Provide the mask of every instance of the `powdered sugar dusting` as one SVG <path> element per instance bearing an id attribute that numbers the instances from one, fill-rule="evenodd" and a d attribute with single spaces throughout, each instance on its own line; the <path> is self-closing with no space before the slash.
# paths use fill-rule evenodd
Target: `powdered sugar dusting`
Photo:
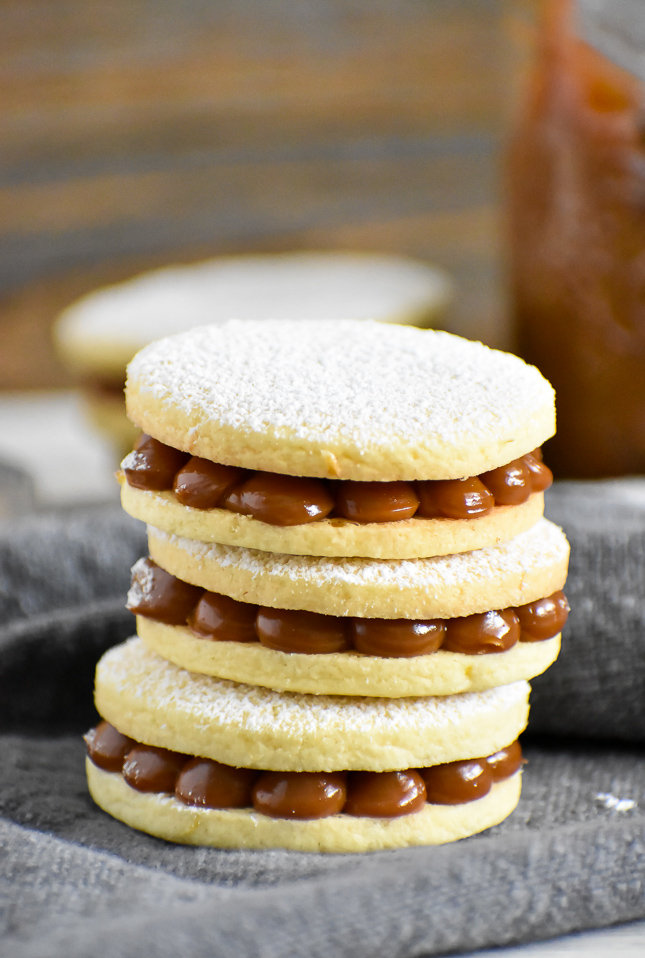
<path id="1" fill-rule="evenodd" d="M 449 696 L 396 699 L 316 695 L 274 691 L 191 673 L 172 664 L 147 649 L 139 638 L 133 637 L 125 643 L 108 651 L 97 666 L 97 686 L 108 686 L 140 704 L 142 711 L 154 710 L 172 725 L 173 716 L 184 715 L 201 727 L 212 725 L 247 731 L 256 735 L 276 727 L 324 737 L 327 731 L 343 726 L 349 731 L 379 733 L 431 731 L 449 727 L 463 721 L 472 722 L 512 707 L 528 698 L 529 684 L 524 681 L 484 691 Z"/>
<path id="2" fill-rule="evenodd" d="M 166 533 L 153 527 L 148 527 L 148 536 L 172 543 L 189 554 L 222 567 L 238 568 L 254 575 L 288 579 L 302 585 L 348 583 L 358 587 L 373 584 L 397 588 L 424 588 L 429 591 L 446 589 L 467 582 L 496 582 L 500 577 L 516 571 L 529 573 L 541 568 L 547 569 L 566 559 L 569 553 L 568 541 L 561 529 L 548 520 L 542 519 L 531 528 L 512 539 L 499 544 L 466 553 L 411 560 L 390 560 L 296 556 L 264 552 L 237 547 L 203 543 Z"/>
<path id="3" fill-rule="evenodd" d="M 154 585 L 154 578 L 152 570 L 148 561 L 142 557 L 131 568 L 132 579 L 130 588 L 127 594 L 126 603 L 126 608 L 137 608 L 147 601 L 151 595 Z"/>
<path id="4" fill-rule="evenodd" d="M 442 332 L 368 322 L 319 322 L 310 325 L 278 321 L 232 322 L 218 328 L 204 327 L 154 343 L 138 354 L 129 366 L 129 383 L 136 382 L 140 392 L 150 392 L 162 405 L 177 406 L 188 416 L 237 429 L 244 433 L 295 438 L 314 443 L 349 444 L 359 452 L 373 446 L 386 449 L 395 436 L 397 443 L 426 445 L 438 439 L 457 450 L 469 443 L 516 441 L 529 418 L 553 404 L 553 390 L 539 372 L 516 357 Z"/>

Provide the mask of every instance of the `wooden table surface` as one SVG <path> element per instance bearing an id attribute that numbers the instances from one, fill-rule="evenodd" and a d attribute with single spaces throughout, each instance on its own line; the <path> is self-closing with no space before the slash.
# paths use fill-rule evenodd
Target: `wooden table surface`
<path id="1" fill-rule="evenodd" d="M 68 382 L 51 349 L 48 329 L 58 311 L 77 296 L 97 286 L 153 266 L 223 253 L 311 248 L 360 249 L 407 254 L 448 267 L 458 282 L 458 298 L 447 325 L 496 345 L 508 343 L 504 294 L 500 162 L 518 85 L 528 59 L 537 0 L 318 0 L 314 3 L 202 0 L 3 0 L 0 13 L 0 388 L 51 387 Z"/>

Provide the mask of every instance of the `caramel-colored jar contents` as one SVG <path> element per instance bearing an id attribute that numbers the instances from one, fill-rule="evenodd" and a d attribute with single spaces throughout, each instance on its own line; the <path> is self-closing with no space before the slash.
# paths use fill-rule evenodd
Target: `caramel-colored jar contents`
<path id="1" fill-rule="evenodd" d="M 425 783 L 428 802 L 432 804 L 453 805 L 466 803 L 482 797 L 488 793 L 493 783 L 493 773 L 486 760 L 475 759 L 448 763 L 420 770 L 420 774 Z"/>
<path id="2" fill-rule="evenodd" d="M 496 783 L 505 779 L 516 773 L 522 766 L 524 762 L 521 747 L 519 741 L 516 741 L 507 747 L 487 757 L 485 760 L 492 773 L 493 782 Z"/>
<path id="3" fill-rule="evenodd" d="M 122 774 L 127 783 L 136 790 L 143 792 L 151 792 L 172 793 L 175 789 L 175 784 L 179 773 L 187 761 L 188 756 L 161 748 L 143 745 L 137 745 L 129 752 L 123 767 Z"/>
<path id="4" fill-rule="evenodd" d="M 414 770 L 387 772 L 350 772 L 348 778 L 348 789 L 347 800 L 344 810 L 345 814 L 368 817 L 385 817 L 390 818 L 413 813 L 420 810 L 426 803 L 426 789 L 421 775 Z"/>
<path id="5" fill-rule="evenodd" d="M 327 486 L 323 480 L 259 472 L 254 474 L 230 493 L 223 501 L 223 505 L 230 510 L 273 525 L 288 526 L 306 523 L 325 518 L 332 510 L 334 502 Z"/>
<path id="6" fill-rule="evenodd" d="M 132 587 L 128 596 L 127 608 L 135 614 L 151 617 L 168 625 L 185 625 L 188 617 L 202 594 L 203 590 L 171 575 L 149 558 L 137 560 L 132 572 Z"/>
<path id="7" fill-rule="evenodd" d="M 263 772 L 253 786 L 253 806 L 257 811 L 274 818 L 304 819 L 316 819 L 340 813 L 346 801 L 346 772 Z"/>
<path id="8" fill-rule="evenodd" d="M 350 647 L 347 637 L 347 622 L 341 618 L 306 611 L 259 608 L 255 625 L 256 633 L 262 645 L 275 650 L 285 652 L 317 653 L 319 654 L 340 652 Z"/>
<path id="9" fill-rule="evenodd" d="M 520 640 L 520 626 L 518 617 L 511 608 L 500 611 L 493 611 L 447 620 L 447 635 L 443 643 L 443 648 L 448 651 L 475 654 L 499 653 L 508 650 Z"/>
<path id="10" fill-rule="evenodd" d="M 567 599 L 561 590 L 549 596 L 515 609 L 520 623 L 522 641 L 539 641 L 547 639 L 561 632 L 567 620 L 570 609 Z"/>
<path id="11" fill-rule="evenodd" d="M 237 484 L 241 483 L 246 473 L 244 469 L 218 464 L 202 458 L 192 457 L 177 473 L 174 478 L 173 487 L 174 494 L 180 503 L 187 506 L 200 509 L 214 508 Z"/>
<path id="12" fill-rule="evenodd" d="M 480 479 L 492 493 L 497 505 L 519 505 L 528 499 L 532 491 L 532 474 L 522 457 L 498 468 L 482 474 Z"/>
<path id="13" fill-rule="evenodd" d="M 477 476 L 463 479 L 449 480 L 419 481 L 416 485 L 420 502 L 418 516 L 424 518 L 442 518 L 461 519 L 476 518 L 489 512 L 495 505 L 494 496 Z"/>
<path id="14" fill-rule="evenodd" d="M 252 790 L 253 784 L 259 773 L 255 770 L 231 767 L 209 759 L 193 758 L 182 768 L 175 785 L 175 796 L 186 805 L 216 809 L 249 807 L 252 803 Z"/>
<path id="15" fill-rule="evenodd" d="M 120 733 L 111 725 L 103 720 L 99 725 L 89 731 L 84 737 L 90 759 L 98 767 L 109 772 L 121 772 L 126 757 L 136 744 L 132 739 Z"/>
<path id="16" fill-rule="evenodd" d="M 136 442 L 134 450 L 127 455 L 123 461 L 122 466 L 128 484 L 138 489 L 156 491 L 164 491 L 172 489 L 175 475 L 189 459 L 189 455 L 154 439 L 143 433 Z"/>
<path id="17" fill-rule="evenodd" d="M 509 244 L 514 316 L 520 355 L 538 367 L 556 389 L 558 430 L 548 445 L 548 459 L 557 477 L 590 478 L 645 473 L 645 190 L 644 83 L 580 40 L 576 28 L 577 8 L 572 0 L 548 3 L 535 66 L 512 147 L 509 165 L 510 231 Z"/>
<path id="18" fill-rule="evenodd" d="M 393 620 L 379 619 L 352 619 L 351 623 L 350 636 L 354 647 L 363 654 L 384 657 L 410 657 L 433 653 L 441 647 L 446 633 L 445 620 L 429 620 L 425 621 L 400 619 Z"/>
<path id="19" fill-rule="evenodd" d="M 191 630 L 200 636 L 220 641 L 252 642 L 256 641 L 255 624 L 257 609 L 255 605 L 243 603 L 220 594 L 207 592 L 202 595 L 194 609 L 187 617 L 187 623 Z"/>
<path id="20" fill-rule="evenodd" d="M 343 481 L 335 483 L 335 514 L 344 518 L 362 523 L 378 523 L 409 519 L 417 512 L 419 500 L 411 483 L 400 481 L 391 482 L 351 481 Z"/>

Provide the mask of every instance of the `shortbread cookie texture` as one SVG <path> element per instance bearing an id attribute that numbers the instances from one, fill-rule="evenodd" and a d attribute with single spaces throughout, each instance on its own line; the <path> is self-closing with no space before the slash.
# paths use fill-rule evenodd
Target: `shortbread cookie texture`
<path id="1" fill-rule="evenodd" d="M 316 556 L 406 559 L 464 552 L 510 539 L 534 525 L 543 515 L 544 499 L 542 492 L 534 493 L 523 503 L 513 506 L 496 506 L 487 514 L 473 519 L 413 518 L 391 522 L 361 524 L 341 518 L 330 518 L 293 526 L 271 525 L 245 515 L 240 515 L 221 508 L 201 510 L 182 505 L 171 492 L 158 492 L 134 488 L 126 482 L 123 473 L 119 473 L 122 506 L 128 514 L 166 532 L 188 539 L 245 547 L 273 553 Z"/>
<path id="2" fill-rule="evenodd" d="M 275 608 L 298 609 L 331 615 L 415 619 L 448 618 L 522 605 L 563 588 L 567 576 L 569 545 L 561 529 L 544 518 L 527 531 L 506 542 L 468 553 L 412 560 L 379 560 L 281 555 L 178 538 L 148 527 L 149 554 L 162 568 L 185 581 L 242 601 Z"/>
<path id="3" fill-rule="evenodd" d="M 540 446 L 555 430 L 554 391 L 538 371 L 515 357 L 443 332 L 365 322 L 320 322 L 310 326 L 285 321 L 253 322 L 231 322 L 220 328 L 204 327 L 154 343 L 142 350 L 129 365 L 126 392 L 128 415 L 144 432 L 165 444 L 215 462 L 286 475 L 377 481 L 452 479 L 475 476 L 506 464 Z"/>
<path id="4" fill-rule="evenodd" d="M 148 650 L 140 639 L 134 638 L 106 653 L 97 666 L 95 697 L 97 711 L 123 734 L 145 744 L 208 758 L 233 766 L 288 771 L 326 771 L 345 770 L 384 771 L 424 767 L 493 753 L 514 741 L 525 727 L 528 715 L 528 683 L 520 682 L 482 692 L 443 697 L 404 698 L 400 700 L 285 694 L 189 673 Z"/>
<path id="5" fill-rule="evenodd" d="M 476 801 L 458 805 L 427 805 L 415 813 L 393 818 L 358 818 L 342 814 L 315 820 L 290 820 L 268 817 L 249 809 L 213 809 L 186 806 L 171 795 L 147 794 L 132 789 L 120 775 L 100 770 L 87 759 L 87 773 L 90 792 L 95 802 L 108 813 L 132 827 L 172 842 L 227 848 L 281 848 L 309 852 L 361 852 L 415 845 L 437 845 L 457 840 L 482 831 L 504 820 L 515 809 L 520 796 L 521 772 L 493 786 L 489 793 Z"/>
<path id="6" fill-rule="evenodd" d="M 557 658 L 560 648 L 560 635 L 541 642 L 520 642 L 505 652 L 481 655 L 470 655 L 440 650 L 431 654 L 405 658 L 384 658 L 353 652 L 318 654 L 286 653 L 267 648 L 259 643 L 242 643 L 226 641 L 211 641 L 198 637 L 187 628 L 167 625 L 139 616 L 137 620 L 137 633 L 151 651 L 189 671 L 276 690 L 315 694 L 397 698 L 452 695 L 464 692 L 474 692 L 533 678 L 546 670 Z"/>

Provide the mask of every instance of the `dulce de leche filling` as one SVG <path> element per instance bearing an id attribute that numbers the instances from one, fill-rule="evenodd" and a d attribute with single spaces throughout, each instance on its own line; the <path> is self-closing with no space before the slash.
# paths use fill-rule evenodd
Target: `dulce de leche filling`
<path id="1" fill-rule="evenodd" d="M 169 625 L 186 626 L 199 637 L 216 641 L 259 642 L 267 648 L 288 653 L 319 654 L 341 652 L 353 649 L 367 655 L 385 657 L 410 657 L 429 654 L 440 649 L 470 655 L 505 652 L 518 642 L 534 642 L 549 639 L 560 633 L 567 619 L 570 607 L 562 591 L 521 606 L 448 619 L 416 620 L 406 619 L 346 618 L 299 610 L 274 609 L 241 602 L 187 583 L 166 572 L 150 558 L 142 558 L 133 566 L 131 587 L 126 604 L 130 611 Z"/>
<path id="2" fill-rule="evenodd" d="M 346 519 L 359 523 L 379 523 L 403 520 L 413 517 L 463 519 L 475 518 L 485 515 L 496 505 L 518 505 L 527 500 L 532 493 L 546 490 L 552 483 L 552 473 L 542 461 L 540 449 L 477 477 L 448 480 L 378 482 L 322 479 L 257 472 L 220 464 L 185 453 L 142 434 L 137 441 L 134 450 L 123 459 L 122 468 L 129 485 L 142 490 L 172 491 L 180 504 L 199 509 L 222 508 L 272 525 L 287 526 L 302 524 L 329 517 Z"/>
<path id="3" fill-rule="evenodd" d="M 391 818 L 417 812 L 426 804 L 455 805 L 468 803 L 486 795 L 494 784 L 515 774 L 524 763 L 518 741 L 490 756 L 453 762 L 426 768 L 386 772 L 280 772 L 231 767 L 214 761 L 137 743 L 103 721 L 84 736 L 89 758 L 98 767 L 108 772 L 121 773 L 128 785 L 139 792 L 172 794 L 185 805 L 214 809 L 251 808 L 271 818 L 312 820 L 342 813 L 359 817 Z"/>

